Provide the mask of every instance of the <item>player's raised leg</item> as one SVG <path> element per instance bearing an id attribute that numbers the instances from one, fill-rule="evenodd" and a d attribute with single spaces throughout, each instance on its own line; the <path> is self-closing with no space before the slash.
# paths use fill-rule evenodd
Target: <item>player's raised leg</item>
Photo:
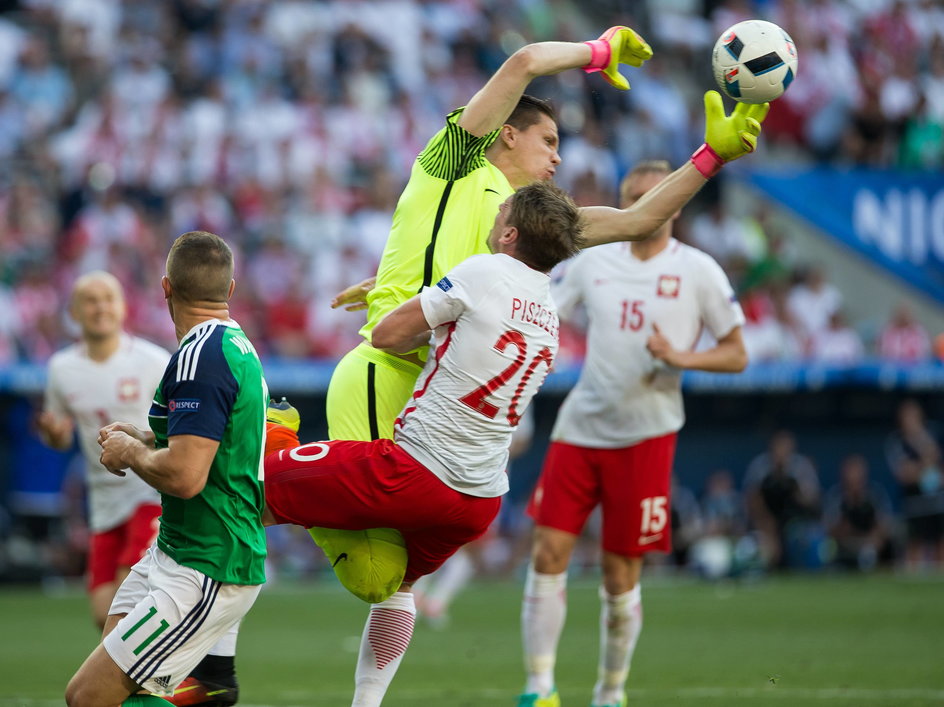
<path id="1" fill-rule="evenodd" d="M 409 399 L 421 370 L 420 364 L 377 350 L 365 343 L 348 353 L 337 365 L 330 382 L 327 397 L 327 412 L 330 438 L 367 441 L 392 437 L 394 421 Z M 325 554 L 341 584 L 357 597 L 370 603 L 382 602 L 396 592 L 403 580 L 407 559 L 401 534 L 392 527 L 353 531 L 323 528 L 309 528 L 309 533 Z"/>
<path id="2" fill-rule="evenodd" d="M 398 591 L 385 600 L 372 606 L 362 635 L 355 675 L 355 692 L 351 707 L 379 707 L 397 671 L 411 640 L 415 624 L 416 608 L 410 585 L 400 586 Z"/>

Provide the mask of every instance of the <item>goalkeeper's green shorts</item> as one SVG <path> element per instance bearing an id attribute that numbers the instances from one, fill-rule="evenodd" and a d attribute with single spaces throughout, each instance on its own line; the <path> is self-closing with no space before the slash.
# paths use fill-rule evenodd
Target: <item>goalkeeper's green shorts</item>
<path id="1" fill-rule="evenodd" d="M 422 367 L 388 354 L 363 343 L 342 358 L 332 375 L 327 394 L 327 418 L 330 439 L 371 441 L 380 438 L 392 438 L 394 422 L 410 398 Z M 358 531 L 312 528 L 308 531 L 325 553 L 342 585 L 358 598 L 373 603 L 384 601 L 400 587 L 406 570 L 407 556 L 402 535 L 396 529 L 384 528 Z"/>
<path id="2" fill-rule="evenodd" d="M 368 441 L 380 438 L 392 439 L 394 422 L 410 398 L 422 368 L 415 364 L 384 352 L 363 343 L 343 357 L 334 370 L 328 387 L 326 406 L 329 439 Z"/>

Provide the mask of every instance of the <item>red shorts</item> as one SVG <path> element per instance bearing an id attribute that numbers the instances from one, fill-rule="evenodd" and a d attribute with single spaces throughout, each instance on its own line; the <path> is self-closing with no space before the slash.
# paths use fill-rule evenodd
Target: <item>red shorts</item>
<path id="1" fill-rule="evenodd" d="M 390 440 L 380 439 L 371 442 L 338 440 L 312 443 L 270 455 L 265 460 L 265 489 L 267 505 L 279 523 L 291 523 L 303 526 L 353 530 L 387 527 L 399 530 L 404 538 L 409 559 L 404 581 L 411 582 L 434 571 L 462 546 L 482 535 L 498 513 L 501 498 L 482 498 L 461 493 L 449 487 Z"/>
<path id="2" fill-rule="evenodd" d="M 88 587 L 90 591 L 103 584 L 115 581 L 118 569 L 124 567 L 129 568 L 140 560 L 157 536 L 161 511 L 161 506 L 157 504 L 145 504 L 137 507 L 131 517 L 122 524 L 103 532 L 91 534 L 87 572 Z"/>
<path id="3" fill-rule="evenodd" d="M 602 504 L 602 546 L 605 551 L 628 557 L 637 557 L 652 551 L 669 552 L 671 548 L 670 498 L 671 476 L 677 433 L 642 441 L 629 447 L 613 449 L 587 448 L 560 442 L 552 442 L 546 455 L 542 472 L 527 510 L 536 524 L 579 535 L 588 517 L 598 504 Z"/>

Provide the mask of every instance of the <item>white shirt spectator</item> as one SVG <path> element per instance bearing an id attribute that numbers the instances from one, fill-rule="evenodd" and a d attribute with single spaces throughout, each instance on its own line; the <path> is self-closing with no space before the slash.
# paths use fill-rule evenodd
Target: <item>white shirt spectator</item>
<path id="1" fill-rule="evenodd" d="M 811 343 L 811 352 L 814 359 L 824 362 L 840 365 L 850 365 L 860 362 L 865 354 L 865 349 L 862 339 L 856 331 L 845 324 L 840 314 L 838 312 L 833 315 L 830 326 L 813 335 Z"/>
<path id="2" fill-rule="evenodd" d="M 188 141 L 187 176 L 190 183 L 202 183 L 214 178 L 219 167 L 220 152 L 227 129 L 227 116 L 225 106 L 217 95 L 204 95 L 190 102 L 184 110 L 182 131 Z"/>
<path id="3" fill-rule="evenodd" d="M 819 271 L 814 271 L 811 275 L 811 280 L 809 284 L 804 283 L 794 287 L 788 295 L 787 308 L 790 314 L 800 326 L 804 335 L 808 337 L 812 337 L 827 328 L 829 320 L 836 311 L 840 308 L 842 299 L 838 288 L 827 282 Z"/>
<path id="4" fill-rule="evenodd" d="M 914 113 L 919 101 L 919 79 L 917 71 L 908 63 L 916 60 L 912 58 L 903 59 L 899 57 L 894 73 L 886 78 L 880 89 L 880 103 L 883 115 L 889 120 L 894 121 L 905 120 Z"/>
<path id="5" fill-rule="evenodd" d="M 916 362 L 929 358 L 931 351 L 931 341 L 927 330 L 914 317 L 907 303 L 902 303 L 896 309 L 888 323 L 882 329 L 877 340 L 877 352 L 880 357 L 901 362 Z"/>

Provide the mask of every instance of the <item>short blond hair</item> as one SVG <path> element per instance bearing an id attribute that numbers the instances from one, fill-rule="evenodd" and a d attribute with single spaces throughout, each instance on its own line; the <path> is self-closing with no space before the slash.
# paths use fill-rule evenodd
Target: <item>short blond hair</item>
<path id="1" fill-rule="evenodd" d="M 74 302 L 76 296 L 90 284 L 94 282 L 102 282 L 109 286 L 114 292 L 120 300 L 124 301 L 124 289 L 120 281 L 111 273 L 101 270 L 95 270 L 83 274 L 77 278 L 73 285 L 71 292 L 71 301 Z"/>
<path id="2" fill-rule="evenodd" d="M 512 196 L 506 225 L 513 226 L 518 230 L 517 257 L 530 266 L 542 272 L 548 272 L 560 262 L 576 254 L 584 244 L 583 232 L 585 226 L 578 207 L 567 193 L 550 182 L 539 181 L 521 188 Z"/>

